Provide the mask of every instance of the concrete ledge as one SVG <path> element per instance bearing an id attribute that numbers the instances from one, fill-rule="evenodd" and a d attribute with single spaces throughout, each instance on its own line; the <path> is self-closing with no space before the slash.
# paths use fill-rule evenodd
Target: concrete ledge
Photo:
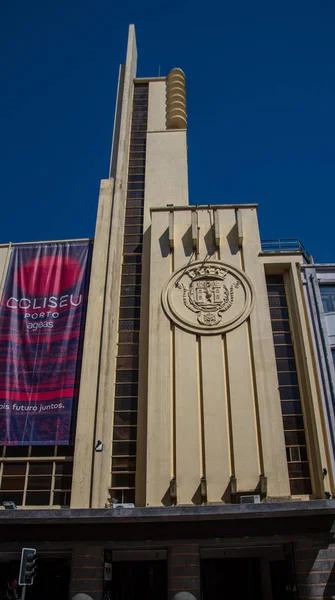
<path id="1" fill-rule="evenodd" d="M 188 211 L 192 211 L 207 210 L 211 209 L 215 210 L 219 209 L 224 210 L 228 210 L 233 208 L 248 209 L 252 208 L 257 209 L 259 204 L 218 204 L 184 205 L 175 205 L 177 206 L 171 205 L 152 207 L 150 208 L 150 212 Z"/>
<path id="2" fill-rule="evenodd" d="M 98 509 L 64 509 L 0 510 L 0 524 L 31 524 L 47 523 L 51 524 L 60 523 L 68 524 L 119 523 L 123 522 L 128 523 L 172 522 L 255 519 L 261 519 L 330 515 L 335 515 L 335 500 L 316 500 L 312 501 L 286 502 L 235 505 L 229 504 L 214 506 L 186 506 L 126 509 L 122 508 Z"/>

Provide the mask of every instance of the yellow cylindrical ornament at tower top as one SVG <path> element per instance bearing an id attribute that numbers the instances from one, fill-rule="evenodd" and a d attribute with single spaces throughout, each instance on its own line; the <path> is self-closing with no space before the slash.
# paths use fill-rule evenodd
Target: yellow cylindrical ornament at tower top
<path id="1" fill-rule="evenodd" d="M 185 74 L 180 68 L 174 68 L 169 73 L 166 80 L 166 123 L 167 129 L 187 129 L 186 101 L 186 95 Z"/>

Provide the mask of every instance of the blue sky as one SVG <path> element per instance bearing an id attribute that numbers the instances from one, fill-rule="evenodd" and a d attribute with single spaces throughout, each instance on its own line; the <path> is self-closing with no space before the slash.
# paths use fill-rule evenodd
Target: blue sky
<path id="1" fill-rule="evenodd" d="M 262 238 L 299 237 L 318 262 L 335 262 L 334 227 L 335 102 L 335 0 L 285 0 L 277 1 L 223 0 L 214 2 L 154 1 L 72 0 L 44 1 L 2 0 L 0 11 L 1 83 L 0 112 L 2 141 L 0 151 L 1 203 L 0 242 L 93 236 L 100 178 L 107 177 L 119 62 L 124 62 L 128 24 L 135 22 L 139 55 L 138 76 L 164 75 L 173 67 L 180 66 L 187 75 L 189 169 L 190 203 L 258 203 Z"/>

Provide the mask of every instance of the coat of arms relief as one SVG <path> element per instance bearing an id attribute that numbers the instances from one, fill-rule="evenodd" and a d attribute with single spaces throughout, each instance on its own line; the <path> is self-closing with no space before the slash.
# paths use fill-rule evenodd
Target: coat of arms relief
<path id="1" fill-rule="evenodd" d="M 197 319 L 200 324 L 211 327 L 220 323 L 224 312 L 230 309 L 234 302 L 235 288 L 240 287 L 240 281 L 236 279 L 229 286 L 225 285 L 225 280 L 229 270 L 220 267 L 212 266 L 201 266 L 195 269 L 187 271 L 187 274 L 191 280 L 189 286 L 180 281 L 176 283 L 177 287 L 183 290 L 183 301 L 186 307 L 197 314 Z"/>
<path id="2" fill-rule="evenodd" d="M 162 292 L 162 303 L 167 316 L 178 326 L 193 333 L 208 335 L 228 331 L 238 326 L 247 318 L 253 308 L 253 286 L 247 275 L 240 269 L 227 263 L 215 259 L 207 261 L 195 261 L 176 270 L 168 280 Z"/>

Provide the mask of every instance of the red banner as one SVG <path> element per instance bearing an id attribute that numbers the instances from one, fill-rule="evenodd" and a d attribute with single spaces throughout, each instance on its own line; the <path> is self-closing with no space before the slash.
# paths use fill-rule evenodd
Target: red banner
<path id="1" fill-rule="evenodd" d="M 71 443 L 75 410 L 79 391 L 79 379 L 89 280 L 91 245 L 89 241 L 18 245 L 13 248 L 0 310 L 0 445 L 65 445 Z"/>

